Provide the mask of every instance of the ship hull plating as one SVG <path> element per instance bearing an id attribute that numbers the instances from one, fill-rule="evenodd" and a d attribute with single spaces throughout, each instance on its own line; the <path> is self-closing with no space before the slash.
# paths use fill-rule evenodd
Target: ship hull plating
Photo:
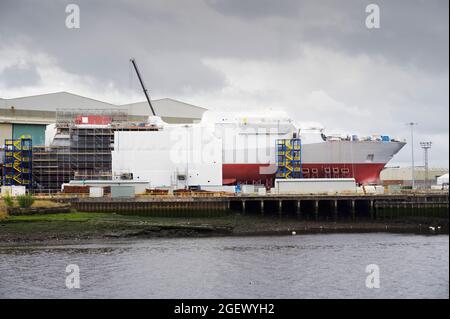
<path id="1" fill-rule="evenodd" d="M 346 163 L 339 164 L 323 163 L 309 163 L 302 165 L 303 178 L 355 178 L 356 182 L 360 184 L 373 184 L 379 182 L 379 174 L 386 164 L 374 163 L 360 163 L 356 164 Z M 272 172 L 277 168 L 272 164 L 223 164 L 222 168 L 223 174 L 223 185 L 232 185 L 237 183 L 248 184 L 252 184 L 257 183 L 272 186 L 276 173 Z"/>
<path id="2" fill-rule="evenodd" d="M 405 144 L 402 142 L 350 141 L 325 141 L 327 142 L 304 144 L 302 150 L 302 178 L 354 178 L 358 184 L 372 184 L 379 183 L 379 176 L 382 169 Z M 276 170 L 276 165 L 271 159 L 276 156 L 270 155 L 268 160 L 257 163 L 232 163 L 224 161 L 222 168 L 223 172 L 223 183 L 227 185 L 239 183 L 250 184 L 259 183 L 271 186 L 275 178 Z M 267 154 L 274 154 L 274 147 L 266 151 Z"/>

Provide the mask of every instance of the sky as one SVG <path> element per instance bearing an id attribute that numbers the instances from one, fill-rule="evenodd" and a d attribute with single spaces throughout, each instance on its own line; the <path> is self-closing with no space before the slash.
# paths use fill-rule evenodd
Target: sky
<path id="1" fill-rule="evenodd" d="M 365 135 L 384 134 L 410 141 L 410 131 L 407 122 L 419 123 L 414 130 L 416 165 L 423 165 L 423 156 L 419 141 L 433 141 L 433 146 L 429 154 L 431 167 L 449 167 L 449 0 L 336 0 L 332 1 L 296 0 L 115 0 L 110 1 L 88 0 L 0 0 L 0 98 L 8 98 L 61 91 L 66 91 L 118 104 L 123 104 L 145 100 L 129 61 L 130 57 L 135 58 L 153 99 L 170 97 L 213 110 L 284 110 L 296 121 L 303 123 L 319 123 L 330 132 Z M 80 10 L 80 28 L 66 28 L 66 5 L 77 4 Z M 366 5 L 377 4 L 380 10 L 380 28 L 366 28 Z M 411 149 L 409 144 L 389 164 L 409 166 Z"/>

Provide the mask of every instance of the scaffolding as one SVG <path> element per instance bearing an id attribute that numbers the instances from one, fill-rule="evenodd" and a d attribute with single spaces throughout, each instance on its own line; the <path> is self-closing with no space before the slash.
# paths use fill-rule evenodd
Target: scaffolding
<path id="1" fill-rule="evenodd" d="M 302 160 L 301 155 L 302 151 L 301 140 L 299 139 L 280 139 L 276 141 L 277 170 L 276 177 L 284 179 L 290 178 L 302 178 Z"/>
<path id="2" fill-rule="evenodd" d="M 61 185 L 73 179 L 74 173 L 70 170 L 69 161 L 69 149 L 66 147 L 48 147 L 38 146 L 33 148 L 33 191 L 39 193 L 54 193 L 61 190 Z"/>
<path id="3" fill-rule="evenodd" d="M 60 128 L 67 128 L 72 127 L 76 125 L 83 124 L 82 119 L 84 117 L 99 117 L 108 119 L 108 126 L 113 127 L 119 127 L 123 125 L 128 122 L 128 112 L 123 110 L 117 109 L 88 109 L 90 110 L 82 109 L 56 109 L 56 126 Z"/>
<path id="4" fill-rule="evenodd" d="M 101 179 L 111 179 L 112 162 L 111 151 L 113 150 L 114 142 L 114 129 L 110 127 L 101 128 L 97 127 L 81 128 L 73 125 L 69 130 L 70 140 L 70 154 L 69 158 L 71 170 L 74 172 L 74 179 L 78 180 Z"/>
<path id="5" fill-rule="evenodd" d="M 111 152 L 114 147 L 114 131 L 154 130 L 156 128 L 147 126 L 143 123 L 133 123 L 128 121 L 128 116 L 126 112 L 117 110 L 71 110 L 57 109 L 55 128 L 56 130 L 57 142 L 51 145 L 35 147 L 33 154 L 33 163 L 34 193 L 55 193 L 61 191 L 62 184 L 67 183 L 71 180 L 112 180 L 112 157 Z M 89 119 L 94 119 L 95 123 L 89 123 Z M 84 123 L 86 119 L 88 123 Z"/>
<path id="6" fill-rule="evenodd" d="M 28 188 L 32 188 L 32 141 L 31 136 L 25 135 L 17 139 L 5 139 L 3 174 L 3 185 L 18 185 L 25 186 Z"/>

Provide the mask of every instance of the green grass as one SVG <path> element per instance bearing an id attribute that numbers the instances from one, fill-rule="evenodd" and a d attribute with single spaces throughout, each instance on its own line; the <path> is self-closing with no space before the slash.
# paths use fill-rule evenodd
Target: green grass
<path id="1" fill-rule="evenodd" d="M 52 221 L 85 221 L 95 219 L 100 219 L 107 216 L 104 215 L 110 215 L 112 214 L 94 213 L 84 213 L 72 212 L 74 213 L 56 214 L 45 214 L 13 216 L 9 216 L 6 222 L 23 222 Z"/>
<path id="2" fill-rule="evenodd" d="M 14 206 L 14 202 L 13 198 L 9 195 L 7 195 L 3 197 L 3 201 L 5 206 L 8 207 L 12 207 Z"/>
<path id="3" fill-rule="evenodd" d="M 140 223 L 145 222 L 146 224 L 157 225 L 168 225 L 188 223 L 191 224 L 208 224 L 220 222 L 227 224 L 233 219 L 228 216 L 211 218 L 192 218 L 152 217 L 141 216 L 123 215 L 111 213 L 94 213 L 72 212 L 74 213 L 56 214 L 47 214 L 14 216 L 10 216 L 2 223 L 29 222 L 90 222 L 103 223 L 118 222 L 126 224 L 127 223 Z"/>
<path id="4" fill-rule="evenodd" d="M 55 207 L 59 207 L 63 205 L 60 203 L 48 200 L 47 200 L 38 199 L 33 201 L 31 207 L 43 207 L 41 208 L 49 207 L 51 208 Z M 12 220 L 16 219 L 9 216 L 8 217 L 7 211 L 6 213 L 8 204 L 5 202 L 5 198 L 0 198 L 0 222 L 7 219 Z M 11 198 L 12 203 L 12 207 L 16 207 L 19 206 L 16 199 Z M 25 221 L 27 216 L 23 216 Z"/>
<path id="5" fill-rule="evenodd" d="M 35 201 L 35 199 L 32 195 L 28 194 L 26 195 L 21 195 L 16 197 L 17 204 L 22 208 L 28 208 L 32 206 Z"/>

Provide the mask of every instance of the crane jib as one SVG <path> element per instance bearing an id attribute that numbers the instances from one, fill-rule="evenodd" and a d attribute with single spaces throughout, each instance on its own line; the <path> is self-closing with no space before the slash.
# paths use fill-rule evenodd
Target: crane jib
<path id="1" fill-rule="evenodd" d="M 153 107 L 147 92 L 148 91 L 146 88 L 144 84 L 140 73 L 135 60 L 136 59 L 132 58 L 130 60 L 135 70 L 139 81 L 143 90 L 148 103 L 150 108 L 153 115 L 154 116 L 156 116 L 156 114 Z"/>

